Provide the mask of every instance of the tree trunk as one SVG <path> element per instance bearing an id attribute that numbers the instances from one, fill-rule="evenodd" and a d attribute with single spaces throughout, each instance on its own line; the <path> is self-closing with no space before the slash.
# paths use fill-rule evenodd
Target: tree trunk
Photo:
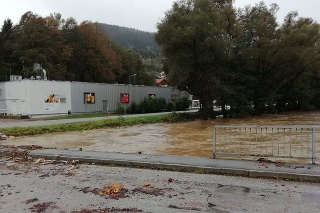
<path id="1" fill-rule="evenodd" d="M 211 100 L 201 100 L 201 102 L 202 108 L 200 110 L 202 118 L 207 119 L 215 119 L 216 117 L 215 112 L 213 106 L 213 101 Z"/>
<path id="2" fill-rule="evenodd" d="M 221 110 L 223 117 L 223 118 L 227 118 L 226 107 L 225 103 L 224 102 L 221 106 Z"/>

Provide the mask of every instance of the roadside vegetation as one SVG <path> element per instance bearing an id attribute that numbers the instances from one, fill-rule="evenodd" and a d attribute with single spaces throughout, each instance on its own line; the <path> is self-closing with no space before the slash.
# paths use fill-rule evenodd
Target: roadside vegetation
<path id="1" fill-rule="evenodd" d="M 61 115 L 53 115 L 55 116 L 49 115 L 48 117 L 44 117 L 30 118 L 33 120 L 53 120 L 68 119 L 85 118 L 100 117 L 104 117 L 108 118 L 108 116 L 122 115 L 127 114 L 136 114 L 151 113 L 164 112 L 183 111 L 187 110 L 190 106 L 190 102 L 187 97 L 183 97 L 183 98 L 172 101 L 167 102 L 164 98 L 146 98 L 138 103 L 132 102 L 128 107 L 124 107 L 121 103 L 118 103 L 117 108 L 115 112 L 107 113 L 103 112 L 89 113 L 74 113 L 70 115 L 65 114 Z M 21 119 L 21 116 L 15 115 L 0 115 L 0 119 Z"/>
<path id="2" fill-rule="evenodd" d="M 126 108 L 122 105 L 119 103 L 116 110 L 116 113 L 121 115 L 125 113 L 130 114 L 152 113 L 162 112 L 165 111 L 169 112 L 176 111 L 182 111 L 187 110 L 190 106 L 190 101 L 185 97 L 177 99 L 174 101 L 168 101 L 168 102 L 163 98 L 158 98 L 154 97 L 154 98 L 149 97 L 144 99 L 138 103 L 133 102 Z"/>
<path id="3" fill-rule="evenodd" d="M 115 114 L 109 113 L 104 113 L 98 112 L 100 113 L 95 113 L 79 114 L 71 114 L 71 116 L 65 115 L 52 116 L 48 117 L 36 118 L 31 118 L 34 120 L 52 120 L 69 119 L 84 118 L 101 117 L 106 117 L 112 115 L 117 115 Z"/>
<path id="4" fill-rule="evenodd" d="M 4 128 L 0 130 L 4 134 L 11 136 L 26 136 L 44 134 L 49 133 L 53 133 L 75 131 L 90 130 L 97 129 L 110 128 L 114 128 L 134 125 L 143 124 L 157 123 L 168 122 L 181 122 L 186 121 L 195 120 L 199 117 L 199 113 L 177 113 L 173 112 L 173 113 L 162 115 L 143 116 L 137 117 L 128 117 L 126 118 L 120 115 L 116 118 L 110 119 L 107 118 L 104 120 L 86 122 L 67 124 L 61 124 L 45 126 L 25 127 L 16 127 Z"/>
<path id="5" fill-rule="evenodd" d="M 200 100 L 203 117 L 216 118 L 213 108 L 214 102 L 222 107 L 223 117 L 233 117 L 245 114 L 254 115 L 269 114 L 288 111 L 306 111 L 320 108 L 320 79 L 319 75 L 320 63 L 320 24 L 310 18 L 299 17 L 297 12 L 289 12 L 282 22 L 278 22 L 277 14 L 279 7 L 275 4 L 268 5 L 263 2 L 241 8 L 236 8 L 232 0 L 179 0 L 174 2 L 171 9 L 165 13 L 165 17 L 157 24 L 157 31 L 154 38 L 161 48 L 165 72 L 167 76 L 168 83 L 188 92 Z M 230 111 L 226 110 L 229 105 Z"/>

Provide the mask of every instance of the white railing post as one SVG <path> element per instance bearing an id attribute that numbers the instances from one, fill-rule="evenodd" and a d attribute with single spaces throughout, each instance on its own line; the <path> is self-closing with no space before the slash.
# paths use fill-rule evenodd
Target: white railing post
<path id="1" fill-rule="evenodd" d="M 216 156 L 216 127 L 214 127 L 213 130 L 213 157 L 215 160 Z"/>
<path id="2" fill-rule="evenodd" d="M 312 164 L 315 164 L 315 150 L 316 152 L 315 147 L 316 147 L 315 144 L 315 127 L 313 127 L 312 130 Z"/>

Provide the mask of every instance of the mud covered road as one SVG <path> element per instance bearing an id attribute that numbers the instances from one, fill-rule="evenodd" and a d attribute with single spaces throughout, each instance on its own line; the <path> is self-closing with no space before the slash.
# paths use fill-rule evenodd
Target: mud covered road
<path id="1" fill-rule="evenodd" d="M 320 208 L 320 184 L 255 179 L 191 173 L 184 173 L 128 168 L 99 166 L 95 165 L 79 164 L 74 161 L 65 161 L 37 159 L 31 159 L 24 148 L 18 149 L 11 147 L 2 150 L 7 155 L 0 157 L 0 212 L 11 212 L 86 213 L 125 212 L 149 212 L 156 213 L 171 212 L 175 213 L 194 212 L 209 212 L 224 213 L 247 212 L 284 212 L 297 213 L 318 212 Z"/>

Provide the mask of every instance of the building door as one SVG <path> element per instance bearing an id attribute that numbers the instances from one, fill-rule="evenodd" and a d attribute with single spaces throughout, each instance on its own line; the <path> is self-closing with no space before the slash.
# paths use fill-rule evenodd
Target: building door
<path id="1" fill-rule="evenodd" d="M 12 101 L 12 109 L 11 113 L 12 115 L 16 115 L 16 101 Z"/>
<path id="2" fill-rule="evenodd" d="M 109 111 L 108 108 L 108 100 L 103 100 L 103 112 L 108 112 Z"/>
<path id="3" fill-rule="evenodd" d="M 26 111 L 25 100 L 21 100 L 21 113 L 22 115 L 26 115 Z"/>

